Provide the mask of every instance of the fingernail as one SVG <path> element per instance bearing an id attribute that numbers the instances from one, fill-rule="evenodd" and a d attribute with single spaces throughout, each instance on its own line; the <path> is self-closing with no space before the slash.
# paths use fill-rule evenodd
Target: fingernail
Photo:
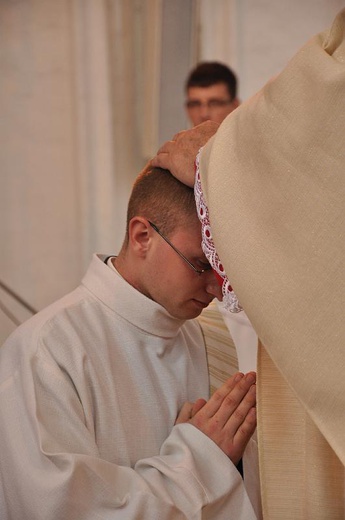
<path id="1" fill-rule="evenodd" d="M 255 383 L 256 381 L 256 376 L 255 372 L 250 372 L 245 375 L 245 377 L 246 381 L 251 383 Z"/>
<path id="2" fill-rule="evenodd" d="M 235 382 L 239 382 L 244 376 L 244 374 L 243 373 L 240 373 L 236 374 L 235 378 Z"/>

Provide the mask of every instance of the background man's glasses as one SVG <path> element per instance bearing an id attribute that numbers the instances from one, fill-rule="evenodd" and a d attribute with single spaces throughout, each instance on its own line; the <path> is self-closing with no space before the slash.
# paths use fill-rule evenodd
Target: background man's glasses
<path id="1" fill-rule="evenodd" d="M 148 220 L 148 221 L 150 225 L 165 241 L 189 266 L 190 267 L 199 275 L 203 274 L 206 271 L 208 271 L 212 269 L 211 265 L 206 266 L 204 269 L 198 269 L 184 256 L 182 252 L 177 249 L 164 234 L 162 234 L 158 227 L 155 224 Z"/>
<path id="2" fill-rule="evenodd" d="M 211 100 L 205 101 L 207 102 L 202 102 L 198 100 L 188 100 L 186 101 L 186 105 L 187 109 L 192 110 L 199 110 L 204 106 L 211 110 L 214 109 L 218 109 L 222 108 L 227 105 L 232 103 L 233 100 L 209 99 Z"/>

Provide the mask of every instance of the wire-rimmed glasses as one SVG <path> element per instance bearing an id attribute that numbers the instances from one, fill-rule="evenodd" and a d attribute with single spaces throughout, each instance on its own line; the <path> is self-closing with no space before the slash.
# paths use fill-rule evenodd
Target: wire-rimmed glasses
<path id="1" fill-rule="evenodd" d="M 203 274 L 203 273 L 212 269 L 212 266 L 210 265 L 202 269 L 199 269 L 194 266 L 185 256 L 182 252 L 177 249 L 170 241 L 159 229 L 155 224 L 148 220 L 148 221 L 150 225 L 163 239 L 189 266 L 190 267 L 199 275 Z"/>

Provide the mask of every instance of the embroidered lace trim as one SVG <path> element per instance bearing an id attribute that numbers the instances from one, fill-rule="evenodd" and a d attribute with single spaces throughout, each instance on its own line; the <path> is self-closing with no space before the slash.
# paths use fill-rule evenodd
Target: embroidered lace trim
<path id="1" fill-rule="evenodd" d="M 196 160 L 196 170 L 194 190 L 197 209 L 199 219 L 202 225 L 202 248 L 205 255 L 221 282 L 222 287 L 223 301 L 225 308 L 231 312 L 236 313 L 243 310 L 238 301 L 238 299 L 231 286 L 215 248 L 210 225 L 208 209 L 203 195 L 200 178 L 199 163 L 201 150 L 199 150 Z"/>

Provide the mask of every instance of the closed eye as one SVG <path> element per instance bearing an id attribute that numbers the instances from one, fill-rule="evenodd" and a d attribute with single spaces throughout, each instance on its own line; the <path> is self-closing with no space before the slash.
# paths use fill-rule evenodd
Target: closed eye
<path id="1" fill-rule="evenodd" d="M 212 267 L 209 262 L 205 262 L 201 260 L 197 260 L 196 262 L 196 266 L 201 270 L 211 270 L 212 268 Z"/>

